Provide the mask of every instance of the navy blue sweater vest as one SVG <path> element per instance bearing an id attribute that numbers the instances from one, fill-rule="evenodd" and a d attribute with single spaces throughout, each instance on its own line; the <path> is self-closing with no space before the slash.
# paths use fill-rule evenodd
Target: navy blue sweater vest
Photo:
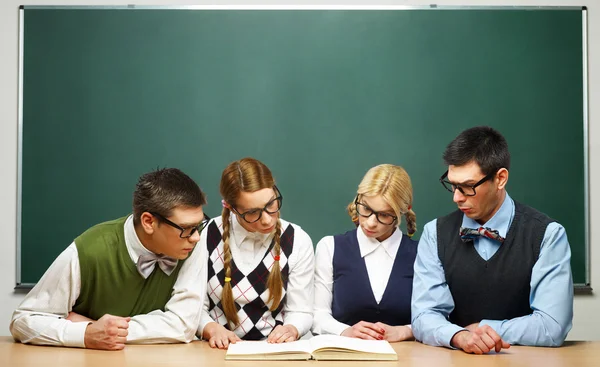
<path id="1" fill-rule="evenodd" d="M 333 286 L 332 315 L 336 320 L 349 325 L 353 325 L 359 321 L 380 322 L 393 326 L 411 324 L 411 301 L 413 277 L 413 268 L 417 250 L 417 242 L 403 235 L 385 291 L 379 304 L 377 303 L 373 294 L 364 260 L 361 256 L 356 229 L 334 237 L 335 244 L 333 260 Z"/>

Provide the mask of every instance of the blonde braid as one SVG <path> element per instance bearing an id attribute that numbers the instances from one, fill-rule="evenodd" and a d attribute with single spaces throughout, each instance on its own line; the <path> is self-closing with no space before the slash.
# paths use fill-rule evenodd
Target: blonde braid
<path id="1" fill-rule="evenodd" d="M 355 204 L 357 197 L 358 199 L 358 194 L 351 203 L 348 204 L 347 208 L 347 212 L 349 215 L 352 221 L 352 222 L 358 226 L 359 222 L 359 218 L 357 212 L 356 204 Z"/>
<path id="2" fill-rule="evenodd" d="M 415 234 L 417 230 L 416 221 L 416 215 L 412 209 L 413 208 L 411 208 L 404 214 L 406 219 L 407 235 L 412 238 L 414 234 Z"/>
<path id="3" fill-rule="evenodd" d="M 223 244 L 223 263 L 225 271 L 225 277 L 226 279 L 224 283 L 221 298 L 222 308 L 227 320 L 228 325 L 232 331 L 239 323 L 239 319 L 236 306 L 234 301 L 231 283 L 231 268 L 230 264 L 232 257 L 229 243 L 230 231 L 230 209 L 225 207 L 222 209 L 223 232 L 222 236 Z"/>
<path id="4" fill-rule="evenodd" d="M 269 307 L 270 311 L 275 311 L 278 307 L 281 301 L 282 295 L 283 282 L 281 272 L 280 262 L 277 259 L 273 264 L 272 268 L 267 281 L 267 287 L 269 290 L 269 296 L 267 302 L 267 304 L 271 303 L 271 306 Z M 274 239 L 275 244 L 273 249 L 277 258 L 280 256 L 281 250 L 280 239 L 281 241 L 281 223 L 278 218 L 275 230 Z"/>

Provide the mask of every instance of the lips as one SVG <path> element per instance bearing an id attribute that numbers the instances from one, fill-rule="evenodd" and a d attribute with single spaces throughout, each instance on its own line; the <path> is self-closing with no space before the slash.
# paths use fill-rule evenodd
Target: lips
<path id="1" fill-rule="evenodd" d="M 368 235 L 373 235 L 376 233 L 373 231 L 371 231 L 367 229 L 363 228 L 364 232 Z"/>
<path id="2" fill-rule="evenodd" d="M 271 226 L 271 227 L 261 230 L 262 233 L 269 233 L 273 231 L 275 227 L 275 225 Z"/>

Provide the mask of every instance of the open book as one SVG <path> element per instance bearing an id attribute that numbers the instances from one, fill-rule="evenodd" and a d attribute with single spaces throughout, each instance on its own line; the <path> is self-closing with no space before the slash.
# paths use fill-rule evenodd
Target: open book
<path id="1" fill-rule="evenodd" d="M 398 360 L 397 354 L 387 341 L 365 340 L 334 335 L 319 335 L 310 339 L 280 344 L 271 344 L 264 341 L 242 341 L 229 345 L 225 360 L 306 360 L 310 359 L 323 360 Z"/>

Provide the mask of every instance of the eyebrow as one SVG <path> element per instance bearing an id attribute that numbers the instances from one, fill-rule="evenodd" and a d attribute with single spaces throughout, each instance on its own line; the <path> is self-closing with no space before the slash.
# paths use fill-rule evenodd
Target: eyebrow
<path id="1" fill-rule="evenodd" d="M 185 229 L 199 226 L 204 220 L 205 220 L 206 216 L 203 216 L 203 218 L 200 222 L 196 223 L 192 223 L 190 222 L 181 224 L 177 224 L 181 227 Z"/>
<path id="2" fill-rule="evenodd" d="M 242 208 L 241 212 L 246 212 L 256 210 L 261 210 L 267 205 L 276 199 L 277 199 L 278 196 L 274 194 L 275 195 L 261 207 L 259 209 L 258 207 L 252 208 Z"/>
<path id="3" fill-rule="evenodd" d="M 471 179 L 461 182 L 456 182 L 450 181 L 448 178 L 448 182 L 449 182 L 454 185 L 458 185 L 463 186 L 467 185 L 470 186 L 475 184 L 478 180 Z"/>
<path id="4" fill-rule="evenodd" d="M 359 201 L 361 204 L 366 206 L 371 210 L 378 213 L 391 215 L 394 216 L 395 216 L 395 214 L 392 209 L 387 210 L 379 211 L 374 210 L 370 205 L 363 201 Z"/>

